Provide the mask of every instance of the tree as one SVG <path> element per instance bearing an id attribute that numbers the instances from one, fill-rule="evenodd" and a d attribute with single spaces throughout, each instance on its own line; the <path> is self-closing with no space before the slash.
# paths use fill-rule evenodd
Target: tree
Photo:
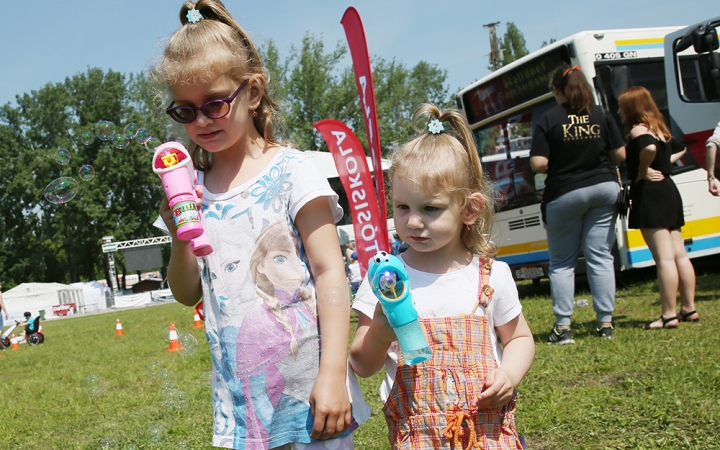
<path id="1" fill-rule="evenodd" d="M 315 35 L 307 34 L 303 40 L 301 48 L 291 48 L 290 54 L 283 63 L 272 40 L 260 48 L 270 76 L 270 89 L 283 106 L 285 120 L 283 125 L 284 135 L 291 142 L 302 149 L 327 151 L 325 143 L 312 126 L 317 121 L 328 118 L 340 120 L 354 130 L 364 147 L 368 148 L 364 122 L 358 96 L 353 67 L 349 66 L 342 70 L 337 67 L 347 52 L 346 46 L 338 44 L 331 52 L 326 52 L 324 44 Z M 390 153 L 394 147 L 414 134 L 410 122 L 414 109 L 422 102 L 433 102 L 443 107 L 451 107 L 453 103 L 446 84 L 447 72 L 422 60 L 412 69 L 395 60 L 389 61 L 375 57 L 372 63 L 381 141 L 384 153 Z"/>
<path id="2" fill-rule="evenodd" d="M 308 33 L 304 37 L 300 48 L 291 47 L 290 56 L 287 61 L 286 78 L 279 81 L 284 82 L 284 99 L 286 107 L 286 128 L 287 138 L 296 145 L 303 149 L 310 150 L 318 150 L 322 144 L 322 139 L 312 125 L 318 121 L 332 116 L 336 109 L 333 96 L 338 84 L 336 67 L 340 60 L 346 53 L 347 49 L 338 43 L 333 51 L 325 54 L 323 42 L 313 35 Z"/>
<path id="3" fill-rule="evenodd" d="M 503 51 L 503 66 L 507 65 L 516 60 L 530 53 L 527 48 L 525 39 L 522 33 L 513 22 L 507 22 L 506 32 L 500 42 L 500 46 Z"/>
<path id="4" fill-rule="evenodd" d="M 37 91 L 17 97 L 17 109 L 6 105 L 0 111 L 3 137 L 0 152 L 9 154 L 11 162 L 0 168 L 0 188 L 7 194 L 2 196 L 2 209 L 6 211 L 4 228 L 12 230 L 0 244 L 0 254 L 11 255 L 0 259 L 4 263 L 1 269 L 17 283 L 29 280 L 67 282 L 95 279 L 103 275 L 105 261 L 101 248 L 101 237 L 112 233 L 118 240 L 141 238 L 156 234 L 151 225 L 162 195 L 160 184 L 151 169 L 150 155 L 144 147 L 134 142 L 124 150 L 98 139 L 86 146 L 79 142 L 82 133 L 94 131 L 95 123 L 101 119 L 117 123 L 116 132 L 121 133 L 124 125 L 132 121 L 150 129 L 152 134 L 167 141 L 167 119 L 158 120 L 150 92 L 156 92 L 143 75 L 126 77 L 116 72 L 91 69 L 86 72 L 66 79 L 64 83 L 49 84 Z M 72 200 L 63 204 L 49 202 L 44 195 L 44 189 L 50 182 L 61 177 L 74 178 L 78 184 L 78 192 Z M 82 165 L 93 166 L 96 175 L 87 182 L 79 178 L 78 171 Z M 71 160 L 62 166 L 53 157 L 59 148 L 67 149 Z M 124 262 L 121 256 L 118 261 L 121 268 Z"/>

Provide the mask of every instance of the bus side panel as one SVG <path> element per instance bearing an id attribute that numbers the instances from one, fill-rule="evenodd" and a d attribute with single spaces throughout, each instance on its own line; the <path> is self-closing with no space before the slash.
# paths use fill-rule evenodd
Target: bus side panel
<path id="1" fill-rule="evenodd" d="M 511 268 L 513 275 L 516 279 L 527 279 L 545 277 L 548 273 L 547 269 L 549 257 L 546 231 L 542 222 L 540 204 L 535 204 L 523 208 L 498 213 L 496 217 L 495 239 L 498 246 L 498 259 L 507 263 Z"/>

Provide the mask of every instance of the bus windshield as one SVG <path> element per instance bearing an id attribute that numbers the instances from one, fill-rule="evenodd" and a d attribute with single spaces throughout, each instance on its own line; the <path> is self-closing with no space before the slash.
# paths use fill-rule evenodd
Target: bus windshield
<path id="1" fill-rule="evenodd" d="M 478 128 L 474 130 L 475 139 L 482 159 L 485 171 L 495 185 L 499 210 L 503 211 L 537 203 L 541 200 L 544 187 L 544 175 L 532 172 L 529 163 L 529 156 L 532 138 L 532 131 L 537 121 L 547 110 L 556 105 L 554 97 L 543 102 L 538 103 L 510 117 L 505 117 L 497 121 Z"/>

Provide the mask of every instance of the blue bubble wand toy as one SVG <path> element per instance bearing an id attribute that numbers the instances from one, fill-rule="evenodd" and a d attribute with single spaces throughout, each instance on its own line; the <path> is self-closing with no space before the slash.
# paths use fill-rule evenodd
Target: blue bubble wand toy
<path id="1" fill-rule="evenodd" d="M 368 269 L 368 279 L 374 294 L 379 300 L 383 310 L 398 339 L 404 359 L 409 365 L 415 365 L 428 359 L 432 353 L 418 321 L 418 314 L 413 305 L 408 274 L 400 259 L 381 250 L 371 258 Z"/>

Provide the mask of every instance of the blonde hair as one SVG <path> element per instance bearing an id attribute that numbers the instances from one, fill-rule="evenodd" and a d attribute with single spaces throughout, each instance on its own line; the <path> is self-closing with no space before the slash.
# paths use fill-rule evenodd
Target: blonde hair
<path id="1" fill-rule="evenodd" d="M 227 10 L 221 0 L 199 0 L 195 3 L 187 2 L 182 5 L 180 12 L 181 28 L 175 32 L 168 42 L 160 60 L 153 70 L 153 76 L 168 86 L 197 84 L 211 82 L 220 75 L 226 75 L 240 84 L 254 75 L 261 75 L 265 81 L 269 78 L 253 43 L 245 31 Z M 253 119 L 255 127 L 259 133 L 268 143 L 277 144 L 274 124 L 279 120 L 279 107 L 266 88 Z M 209 168 L 211 160 L 207 152 L 193 142 L 189 144 L 188 148 L 196 168 L 202 170 Z M 192 9 L 198 10 L 204 19 L 194 23 L 188 22 L 187 13 Z"/>
<path id="2" fill-rule="evenodd" d="M 401 146 L 393 156 L 388 178 L 391 182 L 395 176 L 407 179 L 418 185 L 426 193 L 432 195 L 437 192 L 446 192 L 466 211 L 481 211 L 477 221 L 467 227 L 462 228 L 461 239 L 464 246 L 473 253 L 488 256 L 494 255 L 497 249 L 492 240 L 492 228 L 495 217 L 495 203 L 490 181 L 484 176 L 475 141 L 465 118 L 456 110 L 442 110 L 434 104 L 427 103 L 419 106 L 414 113 L 412 120 L 412 126 L 419 134 Z M 417 125 L 424 115 L 443 123 L 445 130 L 437 134 L 428 132 L 427 121 L 422 121 L 423 126 L 419 129 Z M 481 195 L 481 202 L 471 201 L 470 196 L 476 193 Z"/>

